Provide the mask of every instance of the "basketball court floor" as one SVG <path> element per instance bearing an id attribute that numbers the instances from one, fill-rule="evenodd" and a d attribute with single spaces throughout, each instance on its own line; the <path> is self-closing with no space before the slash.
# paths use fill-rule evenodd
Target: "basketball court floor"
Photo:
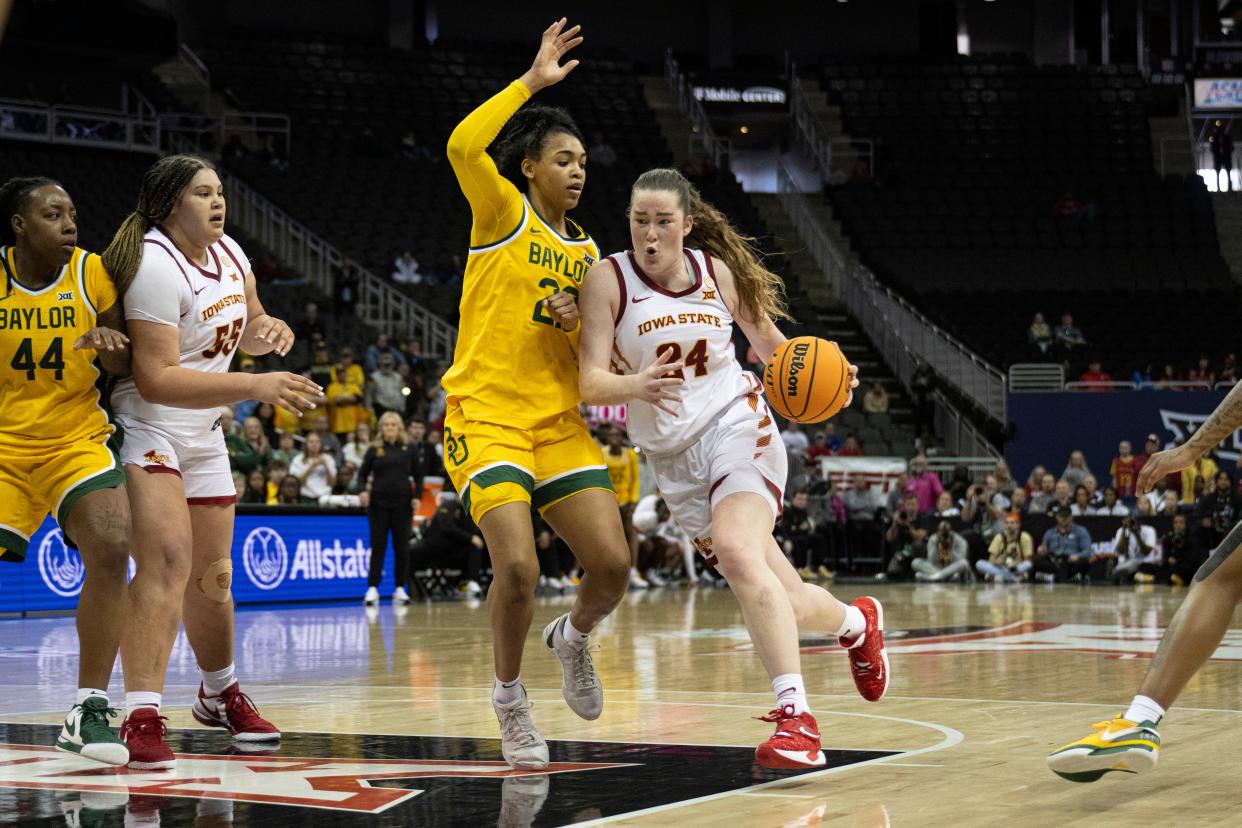
<path id="1" fill-rule="evenodd" d="M 50 749 L 75 685 L 75 634 L 70 617 L 0 620 L 0 823 L 39 826 L 461 825 L 896 826 L 1242 824 L 1238 734 L 1242 723 L 1242 618 L 1166 720 L 1161 765 L 1147 777 L 1113 775 L 1089 786 L 1056 779 L 1044 765 L 1044 754 L 1124 709 L 1183 593 L 1160 588 L 980 587 L 841 584 L 835 591 L 847 601 L 866 590 L 885 602 L 893 682 L 885 699 L 873 705 L 856 696 L 843 652 L 827 639 L 804 640 L 804 670 L 830 766 L 805 773 L 775 773 L 753 766 L 753 750 L 773 726 L 754 720 L 772 706 L 768 681 L 748 642 L 735 601 L 727 589 L 665 590 L 630 595 L 599 636 L 595 659 L 606 688 L 605 714 L 596 722 L 582 722 L 561 702 L 559 666 L 537 641 L 541 626 L 569 605 L 568 597 L 541 598 L 523 676 L 553 758 L 545 772 L 510 771 L 501 759 L 489 694 L 492 672 L 486 611 L 476 603 L 452 602 L 366 609 L 359 605 L 242 609 L 237 616 L 237 664 L 243 686 L 286 735 L 277 753 L 239 753 L 225 734 L 196 726 L 188 712 L 198 681 L 192 654 L 182 638 L 173 653 L 166 704 L 178 767 L 174 772 L 127 772 Z"/>

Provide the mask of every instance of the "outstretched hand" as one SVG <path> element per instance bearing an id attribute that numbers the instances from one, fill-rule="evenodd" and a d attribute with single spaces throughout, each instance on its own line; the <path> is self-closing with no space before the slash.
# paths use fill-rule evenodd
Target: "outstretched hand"
<path id="1" fill-rule="evenodd" d="M 546 29 L 543 33 L 539 50 L 529 70 L 520 79 L 532 93 L 561 81 L 575 68 L 579 65 L 579 59 L 570 60 L 562 65 L 560 61 L 566 53 L 580 44 L 584 39 L 578 35 L 582 27 L 576 25 L 566 30 L 567 18 L 561 18 Z"/>

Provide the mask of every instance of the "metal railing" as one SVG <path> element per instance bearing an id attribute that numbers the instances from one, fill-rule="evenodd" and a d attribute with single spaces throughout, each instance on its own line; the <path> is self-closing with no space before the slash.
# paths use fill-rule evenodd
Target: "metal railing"
<path id="1" fill-rule="evenodd" d="M 999 457 L 994 454 L 982 455 L 935 455 L 927 458 L 927 469 L 940 476 L 943 482 L 947 482 L 955 469 L 959 466 L 965 466 L 973 479 L 992 473 L 995 469 Z"/>
<path id="2" fill-rule="evenodd" d="M 722 169 L 726 167 L 730 146 L 728 142 L 716 136 L 702 103 L 695 96 L 690 82 L 681 72 L 678 64 L 673 56 L 672 49 L 665 51 L 665 78 L 678 109 L 691 121 L 692 133 L 689 137 L 689 145 L 692 151 L 697 149 L 711 158 L 715 166 Z"/>
<path id="3" fill-rule="evenodd" d="M 0 99 L 0 138 L 64 145 L 88 146 L 159 154 L 161 150 L 161 133 L 158 119 L 139 114 L 84 107 L 68 107 L 52 106 L 41 102 Z"/>
<path id="4" fill-rule="evenodd" d="M 1030 391 L 1057 391 L 1063 389 L 1065 382 L 1065 369 L 1060 363 L 1016 363 L 1009 366 L 1008 377 L 1008 390 L 1013 392 Z"/>
<path id="5" fill-rule="evenodd" d="M 932 399 L 934 405 L 933 420 L 935 433 L 943 440 L 944 449 L 952 455 L 961 456 L 999 458 L 1000 454 L 984 434 L 977 429 L 970 420 L 961 413 L 943 393 L 938 390 L 933 392 Z"/>
<path id="6" fill-rule="evenodd" d="M 794 139 L 815 161 L 825 182 L 831 184 L 840 184 L 846 181 L 850 171 L 835 169 L 837 148 L 844 147 L 849 151 L 840 153 L 845 156 L 865 157 L 868 168 L 868 177 L 874 177 L 876 173 L 875 145 L 871 139 L 842 136 L 828 138 L 821 135 L 822 130 L 812 110 L 809 99 L 800 79 L 796 76 L 796 66 L 791 63 L 788 67 L 790 115 L 795 128 Z"/>
<path id="7" fill-rule="evenodd" d="M 239 137 L 247 149 L 254 151 L 263 150 L 268 136 L 276 137 L 283 158 L 288 159 L 291 149 L 291 124 L 289 116 L 280 113 L 230 111 L 217 116 L 202 113 L 182 112 L 162 113 L 158 116 L 162 134 L 165 138 L 166 148 L 181 152 L 187 151 L 208 154 L 219 154 L 231 136 Z"/>
<path id="8" fill-rule="evenodd" d="M 255 238 L 291 267 L 306 276 L 312 285 L 328 296 L 335 295 L 336 279 L 347 272 L 358 277 L 358 299 L 354 310 L 365 322 L 382 330 L 402 333 L 419 342 L 425 354 L 444 357 L 451 356 L 456 338 L 456 329 L 387 282 L 359 265 L 229 172 L 221 170 L 221 177 L 229 196 L 229 217 L 249 235 Z"/>
<path id="9" fill-rule="evenodd" d="M 1235 383 L 1226 381 L 1213 384 L 1203 380 L 1162 380 L 1137 382 L 1124 380 L 1078 380 L 1065 382 L 1064 366 L 1054 363 L 1016 363 L 1010 366 L 1008 374 L 1008 389 L 1012 392 L 1060 392 L 1136 391 L 1155 390 L 1195 391 L 1230 389 Z"/>
<path id="10" fill-rule="evenodd" d="M 843 256 L 823 229 L 803 193 L 798 190 L 789 171 L 778 165 L 778 190 L 782 205 L 796 228 L 808 228 L 803 240 L 825 276 L 834 285 L 841 300 L 875 345 L 899 379 L 907 388 L 920 361 L 926 361 L 940 378 L 956 389 L 994 419 L 1003 423 L 1005 419 L 1006 389 L 1005 376 L 962 343 L 934 324 L 907 302 L 877 280 L 869 270 Z"/>

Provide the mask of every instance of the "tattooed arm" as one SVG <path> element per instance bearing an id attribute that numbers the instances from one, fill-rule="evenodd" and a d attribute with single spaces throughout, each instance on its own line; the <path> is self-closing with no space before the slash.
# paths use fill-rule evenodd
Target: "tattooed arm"
<path id="1" fill-rule="evenodd" d="M 1141 469 L 1138 481 L 1138 492 L 1143 495 L 1150 491 L 1157 480 L 1190 466 L 1195 460 L 1209 452 L 1225 438 L 1242 426 L 1242 381 L 1233 387 L 1225 398 L 1210 416 L 1183 445 L 1153 454 Z"/>

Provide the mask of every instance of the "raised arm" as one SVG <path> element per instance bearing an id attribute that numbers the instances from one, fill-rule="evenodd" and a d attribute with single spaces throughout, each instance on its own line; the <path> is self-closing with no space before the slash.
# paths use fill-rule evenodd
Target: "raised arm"
<path id="1" fill-rule="evenodd" d="M 582 329 L 579 342 L 579 386 L 583 400 L 589 404 L 619 404 L 640 399 L 670 413 L 677 413 L 665 403 L 680 401 L 674 389 L 685 381 L 669 375 L 683 367 L 681 362 L 672 362 L 671 351 L 667 351 L 653 364 L 639 373 L 617 374 L 611 371 L 617 314 L 620 303 L 620 293 L 612 263 L 606 259 L 589 268 L 582 285 L 580 310 Z"/>
<path id="2" fill-rule="evenodd" d="M 562 18 L 544 31 L 539 50 L 531 67 L 527 72 L 469 114 L 453 131 L 448 141 L 447 155 L 462 190 L 471 206 L 474 218 L 470 243 L 476 247 L 494 243 L 516 227 L 522 213 L 522 201 L 515 185 L 503 177 L 486 151 L 506 123 L 533 94 L 564 79 L 580 62 L 574 59 L 560 66 L 561 56 L 582 42 L 579 25 L 564 31 L 566 20 Z"/>
<path id="3" fill-rule="evenodd" d="M 1242 382 L 1238 382 L 1230 391 L 1209 417 L 1184 444 L 1152 455 L 1140 470 L 1137 486 L 1139 495 L 1151 491 L 1156 481 L 1190 466 L 1200 457 L 1209 452 L 1225 438 L 1242 426 Z"/>

